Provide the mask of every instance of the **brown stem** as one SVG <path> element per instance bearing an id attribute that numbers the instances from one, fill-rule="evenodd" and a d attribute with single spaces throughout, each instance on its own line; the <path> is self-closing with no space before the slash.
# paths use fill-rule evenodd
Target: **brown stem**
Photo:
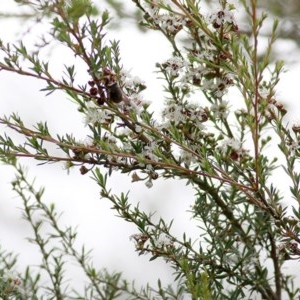
<path id="1" fill-rule="evenodd" d="M 258 47 L 258 29 L 256 23 L 257 23 L 256 8 L 256 0 L 251 0 L 252 8 L 252 19 L 253 29 L 254 45 L 253 58 L 252 56 L 254 78 L 255 82 L 255 89 L 253 105 L 254 105 L 254 117 L 255 119 L 254 124 L 254 128 L 252 131 L 253 140 L 254 144 L 255 176 L 255 184 L 258 191 L 259 189 L 260 170 L 259 161 L 259 140 L 260 136 L 259 129 L 259 110 L 258 112 L 259 106 L 259 94 L 258 89 L 260 80 L 258 72 L 258 59 L 257 55 Z"/>

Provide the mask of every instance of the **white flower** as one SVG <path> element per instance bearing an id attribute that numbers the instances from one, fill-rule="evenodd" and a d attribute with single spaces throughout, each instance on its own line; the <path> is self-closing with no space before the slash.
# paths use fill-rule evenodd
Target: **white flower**
<path id="1" fill-rule="evenodd" d="M 172 240 L 167 234 L 163 233 L 161 234 L 160 234 L 155 242 L 155 246 L 159 248 L 161 248 L 167 246 L 171 246 L 173 245 L 173 241 Z"/>
<path id="2" fill-rule="evenodd" d="M 130 238 L 128 239 L 137 241 L 144 235 L 141 234 L 133 234 L 128 237 Z"/>
<path id="3" fill-rule="evenodd" d="M 94 142 L 93 138 L 89 136 L 88 136 L 81 142 L 80 140 L 79 143 L 81 143 L 87 147 L 89 147 L 93 146 Z"/>
<path id="4" fill-rule="evenodd" d="M 137 91 L 137 88 L 139 88 L 142 86 L 146 86 L 145 83 L 140 77 L 136 76 L 132 76 L 130 72 L 132 71 L 123 69 L 120 73 L 121 77 L 122 87 L 129 91 L 131 97 L 133 93 Z"/>
<path id="5" fill-rule="evenodd" d="M 205 92 L 214 91 L 215 91 L 217 87 L 216 84 L 215 84 L 213 79 L 206 79 L 201 82 L 201 87 L 199 88 Z"/>
<path id="6" fill-rule="evenodd" d="M 127 152 L 128 151 L 132 151 L 132 145 L 128 142 L 123 142 L 123 151 Z"/>
<path id="7" fill-rule="evenodd" d="M 141 133 L 142 131 L 142 127 L 141 126 L 136 124 L 135 127 L 135 132 L 137 133 Z"/>
<path id="8" fill-rule="evenodd" d="M 233 79 L 230 75 L 226 75 L 226 76 L 217 79 L 214 87 L 214 91 L 213 92 L 216 97 L 220 98 L 225 94 L 228 92 L 228 87 L 232 86 L 233 84 Z"/>
<path id="9" fill-rule="evenodd" d="M 97 105 L 92 102 L 89 102 L 87 106 L 87 109 L 85 113 L 85 117 L 84 121 L 85 125 L 98 123 L 105 124 L 110 120 L 113 115 L 114 114 L 110 111 L 109 110 L 98 107 Z"/>
<path id="10" fill-rule="evenodd" d="M 127 103 L 123 102 L 120 103 L 119 107 L 128 112 L 132 112 L 138 116 L 139 116 L 142 111 L 144 106 L 149 106 L 150 104 L 148 101 L 144 100 L 142 95 L 134 93 L 130 95 L 130 102 Z"/>
<path id="11" fill-rule="evenodd" d="M 259 90 L 258 90 L 261 97 L 263 98 L 267 98 L 269 96 L 270 92 L 266 87 L 261 87 L 263 86 L 259 87 Z"/>
<path id="12" fill-rule="evenodd" d="M 223 153 L 226 153 L 229 148 L 233 150 L 237 151 L 241 150 L 241 143 L 235 139 L 233 138 L 227 138 L 223 140 L 220 143 L 219 147 Z"/>
<path id="13" fill-rule="evenodd" d="M 148 11 L 149 15 L 156 21 L 157 21 L 156 19 L 159 11 L 159 7 L 158 7 L 161 2 L 161 0 L 153 0 L 149 3 L 147 3 L 149 7 L 147 11 Z"/>
<path id="14" fill-rule="evenodd" d="M 212 93 L 215 97 L 220 98 L 225 94 L 228 92 L 228 88 L 234 84 L 233 78 L 229 75 L 227 75 L 221 78 L 204 80 L 203 81 L 201 84 L 201 88 L 203 91 Z"/>
<path id="15" fill-rule="evenodd" d="M 131 72 L 131 70 L 126 69 L 122 69 L 120 73 L 122 83 L 123 82 L 127 80 L 132 77 Z"/>
<path id="16" fill-rule="evenodd" d="M 166 61 L 166 62 L 162 64 L 165 65 L 165 70 L 171 73 L 171 75 L 176 76 L 178 76 L 180 71 L 186 66 L 187 66 L 187 64 L 182 57 L 174 56 Z"/>
<path id="17" fill-rule="evenodd" d="M 180 157 L 184 164 L 187 164 L 185 165 L 190 166 L 190 164 L 196 162 L 196 159 L 194 155 L 191 155 L 193 154 L 184 150 L 182 150 L 180 156 Z"/>
<path id="18" fill-rule="evenodd" d="M 132 101 L 131 105 L 132 105 L 137 109 L 141 109 L 143 105 L 144 104 L 148 102 L 144 100 L 142 95 L 140 94 L 132 94 L 131 97 Z"/>
<path id="19" fill-rule="evenodd" d="M 299 151 L 300 147 L 299 143 L 298 143 L 294 141 L 290 144 L 289 148 L 290 152 L 291 155 L 295 155 L 296 151 Z"/>
<path id="20" fill-rule="evenodd" d="M 137 234 L 132 234 L 129 238 L 130 240 L 134 240 L 136 245 L 136 247 L 139 251 L 140 250 L 145 247 L 144 246 L 148 239 L 148 236 L 144 234 L 141 233 Z"/>
<path id="21" fill-rule="evenodd" d="M 223 10 L 221 9 L 215 13 L 211 14 L 208 18 L 208 20 L 214 27 L 215 28 L 219 28 L 222 24 L 226 23 L 226 22 L 231 24 L 236 25 L 236 23 L 234 15 L 231 10 L 225 9 Z"/>
<path id="22" fill-rule="evenodd" d="M 0 280 L 3 282 L 5 290 L 7 291 L 14 292 L 20 292 L 20 293 L 24 292 L 23 288 L 21 287 L 22 283 L 21 279 L 13 272 L 9 270 L 4 273 L 3 277 L 0 277 Z"/>
<path id="23" fill-rule="evenodd" d="M 110 134 L 106 135 L 105 135 L 104 139 L 108 144 L 115 145 L 117 144 L 117 139 L 113 136 Z"/>
<path id="24" fill-rule="evenodd" d="M 171 101 L 167 103 L 162 113 L 163 118 L 168 120 L 170 122 L 174 122 L 172 123 L 178 124 L 181 122 L 185 122 L 187 118 L 187 115 L 183 113 L 184 111 L 184 107 L 180 104 Z"/>
<path id="25" fill-rule="evenodd" d="M 155 18 L 156 23 L 159 24 L 161 28 L 171 33 L 175 33 L 179 31 L 186 23 L 185 19 L 184 19 L 181 17 L 169 14 L 165 14 L 161 15 L 157 15 Z"/>
<path id="26" fill-rule="evenodd" d="M 204 50 L 200 52 L 195 55 L 198 60 L 201 61 L 205 60 L 212 61 L 214 58 L 214 51 L 213 53 L 212 49 L 204 49 Z M 202 67 L 203 69 L 205 68 L 203 67 Z"/>
<path id="27" fill-rule="evenodd" d="M 214 104 L 211 106 L 211 110 L 214 112 L 216 117 L 221 119 L 225 119 L 228 115 L 229 114 L 228 105 L 228 101 L 219 101 L 219 103 Z"/>
<path id="28" fill-rule="evenodd" d="M 136 76 L 129 78 L 125 78 L 127 79 L 123 81 L 124 85 L 125 88 L 132 89 L 137 86 L 141 85 L 145 85 L 145 81 L 143 81 L 140 77 Z"/>
<path id="29" fill-rule="evenodd" d="M 155 148 L 156 148 L 156 144 L 153 142 L 150 143 L 144 147 L 144 149 L 142 153 L 145 158 L 150 160 L 153 161 L 158 161 L 159 158 L 154 154 Z M 151 168 L 153 167 L 150 164 Z"/>

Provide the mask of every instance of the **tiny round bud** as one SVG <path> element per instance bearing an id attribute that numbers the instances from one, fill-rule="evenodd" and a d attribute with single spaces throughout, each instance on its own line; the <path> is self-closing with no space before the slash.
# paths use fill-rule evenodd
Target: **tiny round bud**
<path id="1" fill-rule="evenodd" d="M 151 172 L 150 175 L 151 179 L 156 180 L 159 176 L 157 172 Z"/>
<path id="2" fill-rule="evenodd" d="M 106 66 L 103 70 L 103 73 L 106 77 L 108 75 L 112 75 L 112 71 L 107 67 Z"/>
<path id="3" fill-rule="evenodd" d="M 92 87 L 90 90 L 90 95 L 95 96 L 98 94 L 98 89 L 96 87 Z"/>
<path id="4" fill-rule="evenodd" d="M 239 156 L 238 152 L 234 151 L 230 153 L 230 158 L 235 161 L 238 160 Z"/>
<path id="5" fill-rule="evenodd" d="M 206 122 L 208 119 L 208 115 L 206 113 L 202 113 L 201 116 L 201 122 Z"/>
<path id="6" fill-rule="evenodd" d="M 81 175 L 86 175 L 84 174 L 88 173 L 89 169 L 87 169 L 84 165 L 80 167 L 80 171 Z"/>
<path id="7" fill-rule="evenodd" d="M 97 99 L 97 104 L 100 106 L 104 104 L 105 102 L 105 98 L 100 96 L 100 97 L 95 98 Z"/>
<path id="8" fill-rule="evenodd" d="M 293 124 L 292 129 L 294 132 L 300 132 L 300 124 Z"/>
<path id="9" fill-rule="evenodd" d="M 216 29 L 218 29 L 222 26 L 217 22 L 213 22 L 213 27 Z"/>
<path id="10" fill-rule="evenodd" d="M 148 180 L 145 184 L 147 188 L 152 188 L 153 186 L 153 184 L 151 180 Z"/>

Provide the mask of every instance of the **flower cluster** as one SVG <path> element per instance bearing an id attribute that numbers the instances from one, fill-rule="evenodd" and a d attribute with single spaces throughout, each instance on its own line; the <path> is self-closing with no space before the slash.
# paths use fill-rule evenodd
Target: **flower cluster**
<path id="1" fill-rule="evenodd" d="M 189 23 L 187 19 L 179 15 L 177 15 L 173 13 L 160 13 L 160 7 L 161 1 L 151 1 L 151 2 L 148 6 L 148 13 L 153 23 L 154 28 L 156 27 L 165 32 L 169 35 L 171 36 L 175 36 L 183 27 L 188 25 L 188 23 Z"/>
<path id="2" fill-rule="evenodd" d="M 153 135 L 148 131 L 151 126 L 165 134 L 173 134 L 173 129 L 182 135 L 184 142 L 192 152 L 198 153 L 200 147 L 212 148 L 217 142 L 206 133 L 204 123 L 209 120 L 214 122 L 226 119 L 229 113 L 228 102 L 222 99 L 234 82 L 233 76 L 221 68 L 216 66 L 230 57 L 229 51 L 221 51 L 209 37 L 200 31 L 192 33 L 203 43 L 193 43 L 192 48 L 185 47 L 186 53 L 181 55 L 179 50 L 174 56 L 157 65 L 165 76 L 169 84 L 169 92 L 173 95 L 166 103 L 165 107 L 162 111 L 162 123 L 154 122 L 151 115 L 147 111 L 148 105 L 141 96 L 141 91 L 146 87 L 144 82 L 139 78 L 122 69 L 115 72 L 106 67 L 99 71 L 98 78 L 94 78 L 89 82 L 91 102 L 86 105 L 86 111 L 85 124 L 103 124 L 101 142 L 95 146 L 101 148 L 101 143 L 107 143 L 107 149 L 130 155 L 122 159 L 118 156 L 110 156 L 106 158 L 111 170 L 127 167 L 127 172 L 133 171 L 133 182 L 143 180 L 148 188 L 152 187 L 153 181 L 159 176 L 156 169 L 156 162 L 161 162 L 164 152 L 168 153 L 177 158 L 179 164 L 189 165 L 197 162 L 197 158 L 184 148 L 176 147 L 176 143 L 165 147 L 163 136 L 153 139 Z M 161 31 L 170 35 L 175 39 L 175 34 L 186 25 L 186 34 L 190 30 L 186 19 L 179 14 L 168 12 L 164 4 L 159 1 L 148 1 L 148 22 L 157 25 Z M 233 14 L 229 11 L 223 11 L 219 10 L 216 14 L 212 14 L 209 19 L 217 30 L 217 24 L 227 26 L 224 32 L 228 32 L 236 25 Z M 201 90 L 210 103 L 207 107 L 184 99 Z M 232 157 L 241 156 L 243 151 L 235 148 L 231 144 Z M 117 108 L 128 120 L 124 121 L 120 115 L 115 113 Z M 112 142 L 106 138 L 110 136 L 116 138 L 118 142 Z M 132 156 L 132 152 L 140 157 L 135 160 Z M 228 40 L 227 35 L 224 39 L 224 48 Z M 224 33 L 215 31 L 215 35 Z M 208 21 L 199 14 L 203 21 Z M 166 13 L 161 13 L 164 8 Z"/>
<path id="3" fill-rule="evenodd" d="M 153 238 L 153 243 L 156 250 L 153 251 L 155 251 L 158 249 L 174 247 L 174 240 L 168 235 L 164 233 L 160 233 L 157 238 Z M 139 234 L 132 234 L 129 238 L 129 239 L 134 241 L 135 243 L 136 250 L 141 251 L 148 249 L 149 251 L 150 247 L 150 244 L 146 243 L 149 241 L 149 236 L 146 235 L 141 233 L 137 233 Z"/>
<path id="4" fill-rule="evenodd" d="M 178 32 L 185 26 L 187 25 L 187 21 L 183 18 L 179 16 L 176 16 L 172 14 L 166 14 L 162 15 L 158 16 L 160 17 L 155 17 L 156 23 L 157 24 L 164 30 L 168 33 L 172 35 L 174 35 Z"/>
<path id="5" fill-rule="evenodd" d="M 96 124 L 109 125 L 113 123 L 118 119 L 115 114 L 114 109 L 119 109 L 124 114 L 134 113 L 138 117 L 141 112 L 149 106 L 149 103 L 143 99 L 141 92 L 146 88 L 145 84 L 138 76 L 132 77 L 130 73 L 123 70 L 116 74 L 108 68 L 106 67 L 99 73 L 99 77 L 92 79 L 87 83 L 90 87 L 89 91 L 90 97 L 92 101 L 87 102 L 84 108 L 79 108 L 85 110 L 85 124 Z M 114 103 L 116 106 L 113 110 L 110 107 L 109 103 Z"/>
<path id="6" fill-rule="evenodd" d="M 24 293 L 24 291 L 22 287 L 21 288 L 22 283 L 21 279 L 12 272 L 10 271 L 9 271 L 2 277 L 0 277 L 1 284 L 0 285 L 1 291 L 1 295 L 6 297 L 4 298 L 7 299 L 11 299 L 11 297 L 19 295 L 23 293 Z"/>
<path id="7" fill-rule="evenodd" d="M 299 243 L 295 242 L 286 242 L 278 245 L 277 250 L 278 248 L 278 254 L 284 259 L 282 260 L 287 260 L 292 259 L 292 256 L 296 256 L 298 258 L 300 255 L 300 250 Z"/>
<path id="8" fill-rule="evenodd" d="M 203 129 L 205 128 L 202 123 L 208 120 L 207 112 L 201 107 L 195 104 L 189 103 L 177 103 L 174 101 L 168 101 L 167 106 L 163 109 L 162 114 L 163 119 L 168 121 L 163 126 L 168 127 L 170 123 L 174 125 L 185 124 L 191 124 L 191 123 L 199 129 Z"/>
<path id="9" fill-rule="evenodd" d="M 197 157 L 190 152 L 189 152 L 185 150 L 181 150 L 180 153 L 180 159 L 183 163 L 186 166 L 190 167 L 191 165 L 192 164 L 198 162 Z"/>
<path id="10" fill-rule="evenodd" d="M 126 91 L 128 95 L 138 94 L 139 93 L 146 88 L 145 82 L 139 77 L 137 76 L 132 76 L 130 72 L 130 71 L 125 70 L 121 70 L 120 75 L 120 80 L 123 84 L 123 87 Z"/>
<path id="11" fill-rule="evenodd" d="M 193 54 L 192 59 L 197 61 L 189 62 L 180 57 L 176 56 L 169 59 L 163 63 L 157 65 L 167 77 L 169 75 L 171 79 L 177 79 L 178 85 L 185 94 L 193 90 L 193 87 L 197 87 L 205 93 L 207 93 L 216 98 L 222 98 L 234 84 L 234 79 L 231 74 L 224 72 L 218 74 L 206 65 L 210 63 L 214 64 L 217 57 L 212 50 L 207 50 L 200 55 L 198 54 Z"/>
<path id="12" fill-rule="evenodd" d="M 137 234 L 132 234 L 129 238 L 129 239 L 134 241 L 135 243 L 136 250 L 143 250 L 145 248 L 145 244 L 148 240 L 150 238 L 146 235 L 141 233 Z"/>

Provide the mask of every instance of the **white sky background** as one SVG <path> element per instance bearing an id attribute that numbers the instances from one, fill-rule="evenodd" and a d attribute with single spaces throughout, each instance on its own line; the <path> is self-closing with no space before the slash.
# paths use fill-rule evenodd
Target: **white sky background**
<path id="1" fill-rule="evenodd" d="M 148 263 L 150 256 L 138 256 L 134 249 L 134 244 L 129 241 L 129 236 L 136 232 L 135 227 L 116 217 L 107 200 L 101 200 L 99 194 L 100 190 L 88 174 L 81 176 L 76 167 L 69 174 L 62 168 L 62 164 L 42 165 L 38 167 L 36 161 L 22 160 L 29 168 L 30 178 L 36 177 L 36 187 L 46 186 L 45 202 L 55 202 L 58 212 L 64 212 L 60 222 L 67 225 L 78 226 L 78 242 L 93 250 L 94 264 L 99 269 L 106 268 L 110 271 L 122 271 L 128 280 L 135 280 L 138 285 L 148 283 L 155 284 L 160 277 L 163 283 L 172 283 L 171 271 L 160 259 Z M 76 111 L 77 107 L 62 93 L 54 93 L 47 97 L 39 90 L 45 86 L 43 82 L 0 71 L 0 115 L 18 112 L 26 124 L 30 125 L 40 121 L 47 121 L 50 131 L 62 134 L 71 133 L 80 138 L 85 139 L 87 130 L 84 126 L 82 116 Z M 167 220 L 175 219 L 173 231 L 180 237 L 184 231 L 193 236 L 195 227 L 188 213 L 184 213 L 192 203 L 194 192 L 182 181 L 155 181 L 152 189 L 145 188 L 144 183 L 131 184 L 131 178 L 126 175 L 114 175 L 108 181 L 114 191 L 126 192 L 131 189 L 130 198 L 134 203 L 140 202 L 141 207 L 149 211 L 157 211 L 157 217 L 162 216 Z M 109 31 L 108 39 L 120 39 L 121 55 L 125 69 L 132 69 L 132 75 L 141 77 L 149 87 L 145 92 L 145 98 L 153 102 L 153 109 L 158 110 L 163 100 L 161 82 L 156 80 L 157 74 L 153 73 L 155 63 L 168 59 L 172 49 L 157 31 L 143 34 L 129 23 L 115 31 Z M 14 178 L 12 168 L 0 164 L 0 243 L 5 249 L 19 254 L 19 264 L 24 267 L 28 264 L 35 264 L 40 251 L 24 239 L 32 234 L 29 227 L 21 217 L 21 201 L 11 191 L 10 181 Z M 288 117 L 293 121 L 300 121 L 299 115 L 300 109 L 297 89 L 299 84 L 300 63 L 286 66 L 290 70 L 283 75 L 278 91 L 280 101 L 293 108 Z M 60 71 L 62 64 L 72 64 L 74 58 L 61 48 L 54 48 L 51 53 L 51 65 L 57 67 L 54 73 Z M 13 40 L 19 25 L 16 20 L 7 20 L 0 22 L 0 37 L 7 42 Z M 276 49 L 284 58 L 288 52 L 289 57 L 295 53 L 299 56 L 299 52 L 294 52 L 294 45 L 289 43 L 280 43 Z M 0 12 L 15 8 L 13 1 L 5 0 L 0 3 Z M 78 78 L 80 84 L 85 84 L 89 78 L 84 68 Z M 4 127 L 0 127 L 2 133 Z"/>

